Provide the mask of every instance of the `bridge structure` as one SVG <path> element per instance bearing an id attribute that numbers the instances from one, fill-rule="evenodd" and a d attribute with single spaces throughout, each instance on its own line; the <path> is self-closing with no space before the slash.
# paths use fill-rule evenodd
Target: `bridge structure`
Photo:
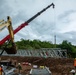
<path id="1" fill-rule="evenodd" d="M 3 54 L 4 57 L 5 55 L 8 56 L 21 56 L 34 57 L 46 57 L 44 58 L 49 57 L 62 58 L 67 58 L 67 50 L 63 50 L 60 48 L 40 48 L 42 49 L 32 50 L 18 50 L 16 54 L 7 54 L 5 51 Z M 0 51 L 1 51 L 1 50 L 0 49 Z"/>

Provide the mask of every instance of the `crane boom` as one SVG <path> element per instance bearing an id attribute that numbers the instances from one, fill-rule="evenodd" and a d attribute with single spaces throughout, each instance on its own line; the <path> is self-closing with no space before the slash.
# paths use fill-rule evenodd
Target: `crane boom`
<path id="1" fill-rule="evenodd" d="M 45 8 L 39 12 L 31 18 L 22 24 L 13 31 L 14 35 L 15 34 L 20 30 L 26 26 L 29 24 L 27 23 L 29 23 L 37 17 L 42 13 L 52 6 L 53 6 L 53 9 L 55 5 L 53 3 L 49 5 Z M 4 44 L 5 42 L 6 41 L 10 39 L 10 35 L 8 35 L 0 41 L 0 45 Z"/>

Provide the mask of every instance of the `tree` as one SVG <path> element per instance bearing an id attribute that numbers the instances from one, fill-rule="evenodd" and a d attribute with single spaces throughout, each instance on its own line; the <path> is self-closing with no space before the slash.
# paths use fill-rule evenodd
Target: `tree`
<path id="1" fill-rule="evenodd" d="M 72 42 L 68 42 L 67 40 L 65 40 L 61 43 L 63 44 L 60 44 L 60 48 L 63 49 L 67 49 L 67 52 L 68 56 L 73 57 L 73 55 L 75 51 L 75 49 L 71 43 Z"/>

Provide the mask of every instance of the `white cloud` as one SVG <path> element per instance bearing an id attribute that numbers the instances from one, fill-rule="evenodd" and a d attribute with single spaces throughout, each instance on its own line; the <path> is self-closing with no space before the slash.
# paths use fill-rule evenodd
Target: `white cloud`
<path id="1" fill-rule="evenodd" d="M 59 24 L 58 26 L 59 32 L 63 33 L 72 31 L 76 31 L 76 20 L 75 22 L 76 16 L 76 12 L 75 12 L 68 14 L 64 17 L 59 19 L 58 25 Z M 61 19 L 61 20 L 60 21 L 60 19 Z M 60 26 L 60 27 L 59 28 L 59 26 Z"/>
<path id="2" fill-rule="evenodd" d="M 34 20 L 30 23 L 27 25 L 29 26 L 27 26 L 18 32 L 15 36 L 15 40 L 20 40 L 21 38 L 28 39 L 35 39 L 46 40 L 53 41 L 55 33 L 57 36 L 57 43 L 59 43 L 66 39 L 67 39 L 73 43 L 74 44 L 75 44 L 74 40 L 71 39 L 75 39 L 75 38 L 74 34 L 70 33 L 73 32 L 75 33 L 76 29 L 75 30 L 76 26 L 76 20 L 75 22 L 76 18 L 76 1 L 74 0 L 65 0 L 67 1 L 61 0 L 2 0 L 0 3 L 0 14 L 3 14 L 0 17 L 0 19 L 4 19 L 2 18 L 6 19 L 6 16 L 9 16 L 7 15 L 11 16 L 13 24 L 13 28 L 15 29 L 16 28 L 24 22 L 26 21 L 38 12 L 44 8 L 48 5 L 52 3 L 53 1 L 55 5 L 55 9 L 52 8 L 52 7 L 47 10 Z M 3 37 L 4 39 L 3 33 L 1 38 L 0 36 L 1 39 Z"/>

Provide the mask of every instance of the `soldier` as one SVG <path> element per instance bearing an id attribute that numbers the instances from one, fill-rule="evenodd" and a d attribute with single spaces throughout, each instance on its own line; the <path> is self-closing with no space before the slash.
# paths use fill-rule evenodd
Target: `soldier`
<path id="1" fill-rule="evenodd" d="M 20 70 L 22 70 L 22 68 L 20 63 L 18 63 L 18 67 L 17 67 L 20 74 Z"/>
<path id="2" fill-rule="evenodd" d="M 74 66 L 76 70 L 76 57 L 74 60 Z"/>

